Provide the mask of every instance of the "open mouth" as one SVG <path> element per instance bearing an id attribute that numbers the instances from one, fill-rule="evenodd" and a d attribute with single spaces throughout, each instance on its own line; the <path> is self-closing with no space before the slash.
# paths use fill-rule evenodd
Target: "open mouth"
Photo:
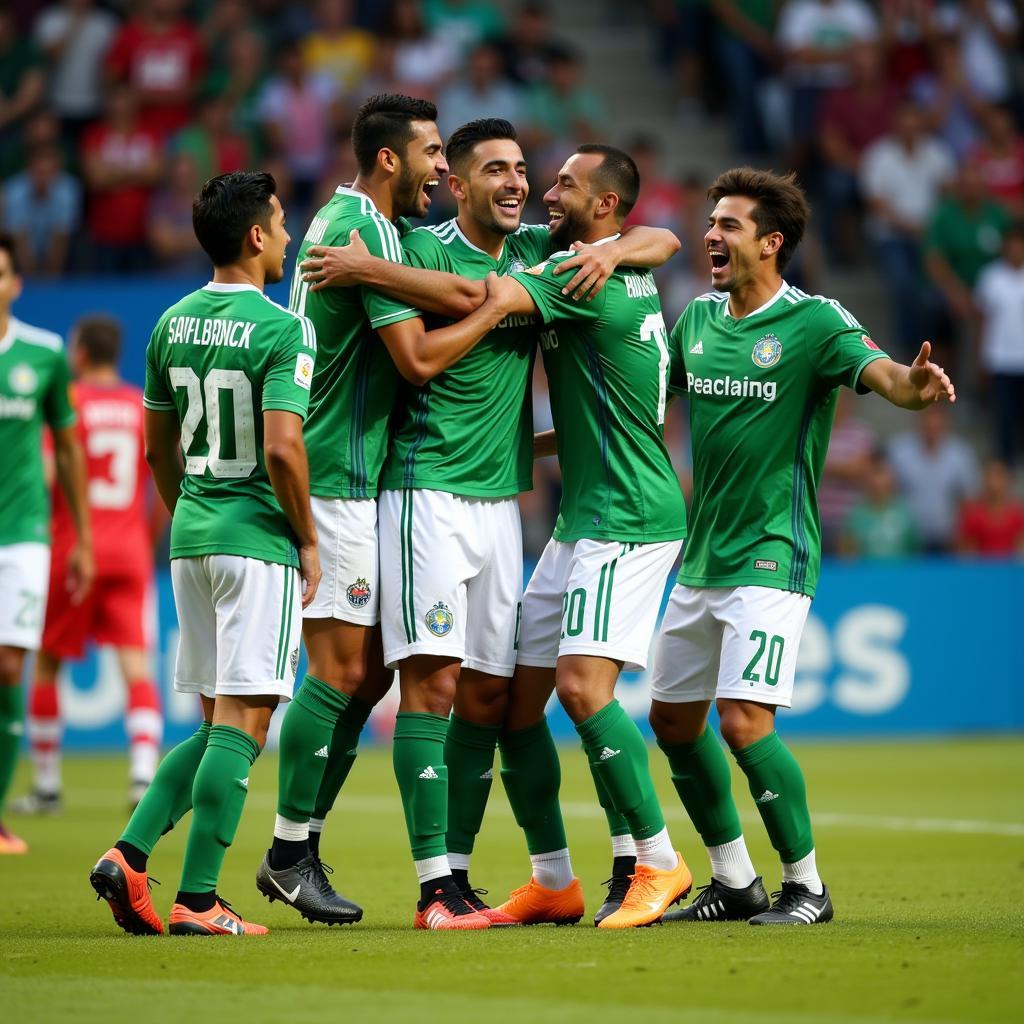
<path id="1" fill-rule="evenodd" d="M 555 228 L 563 220 L 565 215 L 564 212 L 553 208 L 549 208 L 549 230 Z"/>
<path id="2" fill-rule="evenodd" d="M 729 265 L 730 259 L 728 251 L 721 249 L 714 249 L 708 248 L 708 253 L 713 272 L 723 270 Z"/>
<path id="3" fill-rule="evenodd" d="M 514 215 L 519 213 L 522 203 L 521 199 L 514 197 L 506 197 L 496 201 L 497 207 L 504 212 Z"/>
<path id="4" fill-rule="evenodd" d="M 421 190 L 428 207 L 430 204 L 432 195 L 434 191 L 440 183 L 438 177 L 426 180 Z"/>

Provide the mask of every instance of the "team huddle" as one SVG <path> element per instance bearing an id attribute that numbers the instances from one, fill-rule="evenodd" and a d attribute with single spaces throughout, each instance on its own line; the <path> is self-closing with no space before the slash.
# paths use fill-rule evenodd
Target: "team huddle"
<path id="1" fill-rule="evenodd" d="M 180 884 L 166 929 L 172 934 L 265 934 L 217 894 L 217 881 L 276 705 L 289 702 L 281 725 L 277 815 L 255 885 L 315 923 L 357 923 L 364 910 L 334 889 L 319 850 L 326 821 L 353 765 L 362 728 L 397 673 L 400 696 L 392 753 L 419 890 L 415 928 L 464 930 L 579 921 L 586 911 L 559 807 L 559 758 L 544 713 L 553 692 L 577 728 L 610 829 L 613 871 L 595 925 L 627 929 L 666 920 L 815 925 L 833 918 L 831 898 L 818 873 L 802 771 L 775 731 L 775 708 L 790 706 L 799 640 L 819 575 L 820 537 L 815 496 L 841 384 L 911 409 L 956 396 L 926 344 L 911 367 L 893 363 L 840 304 L 790 287 L 780 276 L 802 236 L 810 211 L 793 179 L 744 168 L 722 173 L 708 191 L 715 204 L 705 238 L 713 290 L 693 301 L 669 332 L 652 273 L 680 247 L 670 231 L 624 226 L 641 181 L 631 157 L 608 145 L 584 145 L 568 158 L 545 196 L 549 225 L 523 226 L 527 170 L 512 124 L 492 118 L 469 122 L 442 144 L 431 102 L 389 94 L 366 101 L 352 128 L 358 176 L 315 214 L 298 251 L 287 310 L 266 298 L 263 286 L 282 279 L 289 235 L 271 176 L 238 172 L 209 180 L 193 206 L 195 232 L 214 265 L 213 280 L 166 311 L 146 348 L 145 455 L 171 519 L 171 571 L 180 632 L 174 687 L 201 695 L 204 724 L 164 757 L 120 838 L 95 864 L 89 879 L 124 930 L 141 935 L 165 931 L 148 893 L 147 859 L 162 835 L 192 811 Z M 619 672 L 646 667 L 665 582 L 683 547 L 681 567 L 655 650 L 650 721 L 681 799 L 708 852 L 712 878 L 686 910 L 671 909 L 691 891 L 692 875 L 666 830 L 641 731 L 614 698 Z M 530 879 L 498 906 L 487 906 L 469 878 L 472 853 L 484 820 L 497 749 L 502 781 L 529 855 Z M 563 492 L 555 530 L 524 592 L 518 494 L 531 487 L 533 459 L 558 454 Z M 771 901 L 744 845 L 725 752 L 707 723 L 711 702 L 781 862 L 782 888 Z M 662 436 L 666 406 L 676 392 L 689 397 L 695 483 L 689 515 Z M 534 435 L 530 382 L 539 349 L 549 390 L 554 431 Z M 446 176 L 459 213 L 441 225 L 413 228 Z M 35 648 L 3 607 L 0 651 Z M 0 533 L 0 573 L 17 575 L 20 538 Z M 40 414 L 61 438 L 74 411 L 42 403 Z M 7 348 L 22 343 L 11 326 L 0 343 L 0 373 Z M 300 640 L 309 670 L 295 690 Z M 6 724 L 18 718 L 0 702 L 0 745 Z M 4 661 L 0 692 L 17 690 Z M 0 811 L 4 803 L 4 746 L 0 746 Z M 78 543 L 89 547 L 85 514 Z"/>

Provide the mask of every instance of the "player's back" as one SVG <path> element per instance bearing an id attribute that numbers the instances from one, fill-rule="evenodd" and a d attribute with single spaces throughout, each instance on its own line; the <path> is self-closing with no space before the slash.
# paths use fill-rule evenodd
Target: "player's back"
<path id="1" fill-rule="evenodd" d="M 142 390 L 123 381 L 106 384 L 79 381 L 71 386 L 78 417 L 77 432 L 85 454 L 94 556 L 99 576 L 138 572 L 148 573 L 153 565 L 147 504 L 148 474 L 144 451 Z M 58 559 L 74 545 L 76 535 L 69 508 L 61 488 L 53 488 L 53 558 Z"/>
<path id="2" fill-rule="evenodd" d="M 297 566 L 293 534 L 273 492 L 264 457 L 263 411 L 275 408 L 305 416 L 316 351 L 315 335 L 309 321 L 272 302 L 255 286 L 212 283 L 182 299 L 161 316 L 147 348 L 147 383 L 144 401 L 147 408 L 176 412 L 181 424 L 181 445 L 185 460 L 185 475 L 171 527 L 171 558 L 219 553 L 239 555 Z"/>
<path id="3" fill-rule="evenodd" d="M 375 328 L 419 315 L 408 307 L 395 313 L 393 302 L 359 285 L 311 292 L 308 283 L 302 281 L 299 266 L 311 245 L 348 245 L 350 232 L 357 229 L 372 254 L 396 262 L 403 262 L 399 230 L 378 211 L 369 196 L 341 186 L 314 217 L 298 251 L 288 307 L 310 319 L 315 326 L 319 349 L 304 435 L 309 453 L 311 494 L 334 498 L 367 498 L 376 496 L 379 475 L 387 450 L 389 420 L 400 378 Z"/>

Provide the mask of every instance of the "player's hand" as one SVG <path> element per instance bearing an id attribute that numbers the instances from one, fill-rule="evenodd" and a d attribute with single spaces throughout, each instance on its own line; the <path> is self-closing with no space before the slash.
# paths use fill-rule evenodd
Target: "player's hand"
<path id="1" fill-rule="evenodd" d="M 351 286 L 360 282 L 366 271 L 368 259 L 372 258 L 357 229 L 353 229 L 349 236 L 349 243 L 344 246 L 310 246 L 300 266 L 303 281 L 311 283 L 310 291 L 315 292 L 326 288 Z"/>
<path id="2" fill-rule="evenodd" d="M 954 386 L 942 367 L 930 361 L 931 346 L 929 341 L 924 341 L 918 354 L 910 368 L 909 380 L 922 406 L 945 400 L 953 403 L 956 399 Z"/>
<path id="3" fill-rule="evenodd" d="M 302 592 L 301 605 L 303 609 L 307 608 L 314 598 L 322 575 L 317 544 L 313 544 L 299 547 L 298 552 L 300 564 L 300 574 L 302 582 Z"/>
<path id="4" fill-rule="evenodd" d="M 95 575 L 95 566 L 91 548 L 77 543 L 69 555 L 66 582 L 66 588 L 70 595 L 72 605 L 79 605 L 83 602 L 92 586 Z"/>
<path id="5" fill-rule="evenodd" d="M 577 301 L 585 297 L 588 302 L 600 292 L 618 265 L 618 261 L 611 246 L 607 245 L 591 245 L 576 241 L 571 247 L 576 254 L 555 267 L 552 274 L 558 275 L 573 270 L 577 271 L 562 288 L 562 295 L 570 295 Z"/>
<path id="6" fill-rule="evenodd" d="M 500 277 L 496 272 L 492 271 L 487 274 L 485 281 L 487 297 L 486 304 L 493 309 L 498 311 L 504 316 L 509 311 L 511 294 L 508 286 L 509 282 Z"/>

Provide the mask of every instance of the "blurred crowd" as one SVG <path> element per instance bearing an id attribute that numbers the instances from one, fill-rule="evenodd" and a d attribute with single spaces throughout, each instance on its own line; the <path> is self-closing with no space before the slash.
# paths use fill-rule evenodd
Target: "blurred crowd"
<path id="1" fill-rule="evenodd" d="M 699 138 L 702 125 L 730 129 L 734 160 L 796 169 L 815 206 L 814 230 L 787 277 L 807 290 L 820 291 L 822 268 L 874 269 L 888 296 L 888 313 L 872 313 L 871 325 L 894 357 L 908 359 L 928 337 L 975 409 L 984 409 L 991 459 L 983 465 L 938 412 L 922 417 L 909 434 L 886 443 L 842 405 L 821 495 L 826 551 L 878 556 L 919 552 L 1021 550 L 1024 517 L 1011 492 L 1024 463 L 1024 19 L 1017 0 L 648 0 L 643 9 L 664 74 L 685 138 Z M 292 224 L 301 224 L 335 187 L 356 175 L 348 138 L 352 118 L 364 98 L 378 91 L 409 92 L 437 100 L 443 135 L 474 116 L 503 116 L 517 124 L 535 183 L 527 220 L 544 220 L 540 196 L 567 153 L 580 141 L 608 140 L 626 144 L 638 162 L 644 187 L 630 221 L 670 227 L 684 239 L 684 251 L 661 281 L 669 319 L 707 285 L 703 247 L 708 167 L 675 173 L 675 138 L 630 136 L 630 125 L 609 124 L 601 95 L 585 84 L 585 55 L 552 28 L 552 4 L 530 0 L 498 9 L 483 0 L 71 0 L 51 4 L 14 0 L 0 8 L 0 225 L 18 238 L 21 265 L 29 278 L 85 273 L 201 275 L 208 267 L 191 230 L 191 198 L 206 177 L 234 169 L 260 167 L 274 172 Z M 542 545 L 558 491 L 557 470 L 548 472 L 530 503 Z M 676 454 L 686 450 L 685 419 L 676 408 L 666 425 Z M 539 379 L 536 405 L 542 426 L 545 392 Z M 443 200 L 431 212 L 435 221 L 452 213 Z"/>

